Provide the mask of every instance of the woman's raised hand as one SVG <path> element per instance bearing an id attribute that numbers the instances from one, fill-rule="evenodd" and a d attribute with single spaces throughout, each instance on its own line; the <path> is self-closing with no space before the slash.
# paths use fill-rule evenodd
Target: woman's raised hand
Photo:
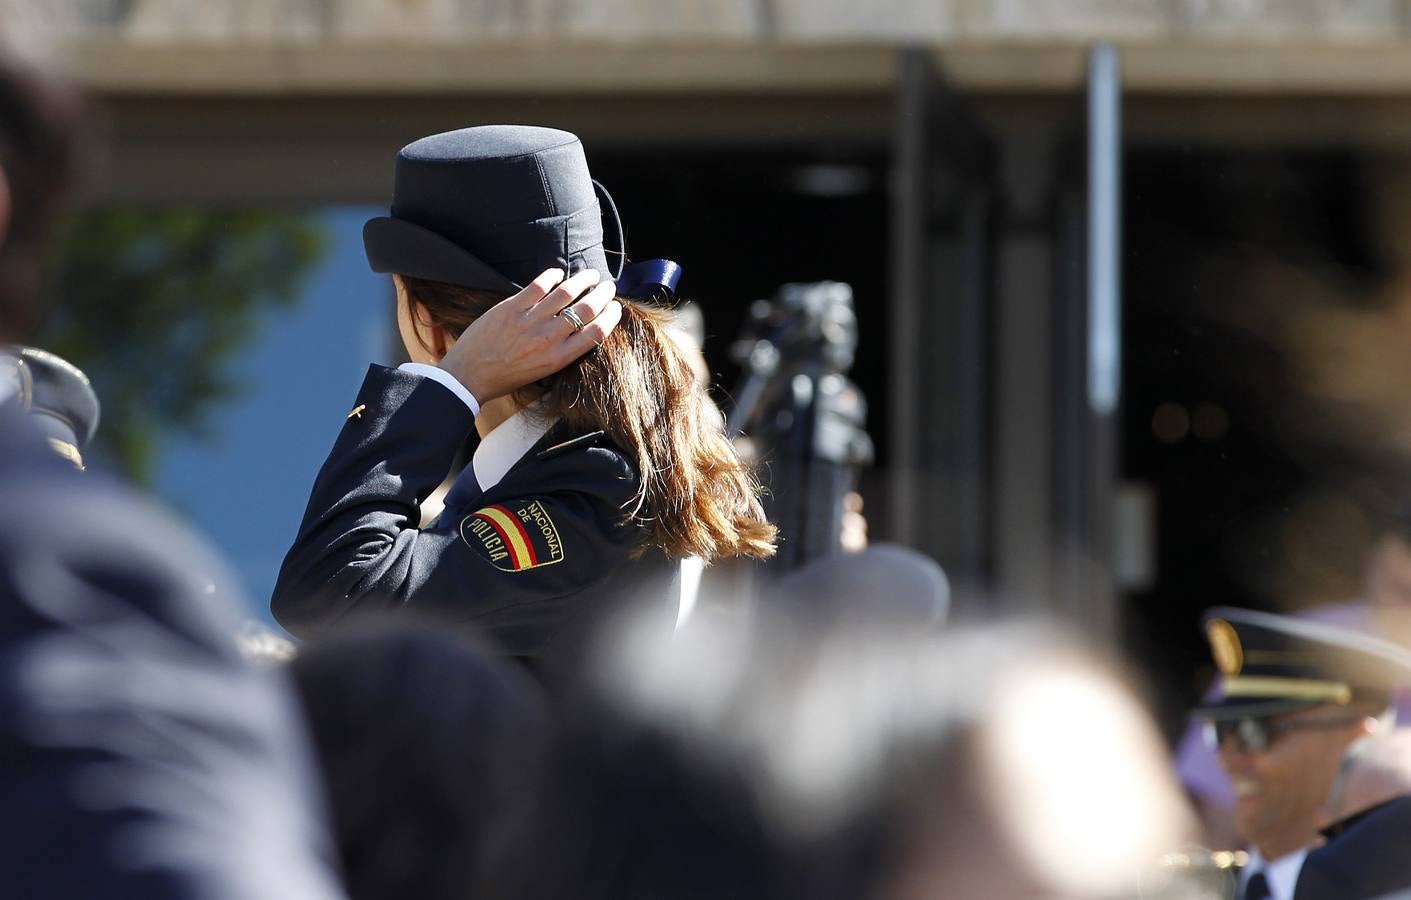
<path id="1" fill-rule="evenodd" d="M 548 269 L 518 293 L 506 299 L 475 320 L 452 345 L 438 365 L 462 382 L 481 404 L 510 393 L 562 369 L 599 344 L 617 326 L 623 312 L 615 297 L 615 283 L 603 280 L 597 269 L 585 269 L 565 279 L 561 269 Z"/>

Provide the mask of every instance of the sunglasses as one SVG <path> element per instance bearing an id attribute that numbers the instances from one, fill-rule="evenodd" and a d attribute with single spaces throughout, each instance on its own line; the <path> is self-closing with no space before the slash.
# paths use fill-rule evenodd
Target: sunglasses
<path id="1" fill-rule="evenodd" d="M 1273 717 L 1249 717 L 1226 720 L 1206 721 L 1203 730 L 1205 741 L 1210 748 L 1218 751 L 1231 736 L 1245 752 L 1260 752 L 1268 749 L 1279 736 L 1289 732 L 1305 730 L 1333 729 L 1353 724 L 1361 719 L 1356 716 L 1281 720 Z"/>

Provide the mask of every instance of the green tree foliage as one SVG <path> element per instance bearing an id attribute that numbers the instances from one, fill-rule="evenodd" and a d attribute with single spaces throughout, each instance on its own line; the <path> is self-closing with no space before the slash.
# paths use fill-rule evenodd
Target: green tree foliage
<path id="1" fill-rule="evenodd" d="M 149 483 L 164 436 L 182 433 L 208 438 L 211 412 L 242 392 L 228 365 L 258 332 L 265 309 L 290 305 L 297 298 L 306 275 L 324 251 L 324 234 L 311 215 L 279 211 L 141 210 L 111 209 L 91 211 L 75 219 L 62 241 L 50 276 L 51 314 L 34 343 L 69 359 L 88 373 L 103 405 L 97 444 L 138 483 Z"/>

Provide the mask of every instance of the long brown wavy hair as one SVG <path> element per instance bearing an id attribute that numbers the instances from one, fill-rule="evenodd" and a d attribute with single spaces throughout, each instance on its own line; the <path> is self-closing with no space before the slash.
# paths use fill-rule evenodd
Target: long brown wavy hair
<path id="1" fill-rule="evenodd" d="M 707 561 L 731 556 L 770 557 L 775 551 L 776 528 L 767 521 L 760 503 L 761 485 L 727 438 L 721 414 L 697 382 L 689 360 L 665 330 L 671 315 L 668 309 L 620 297 L 623 311 L 619 324 L 601 345 L 554 375 L 521 389 L 514 398 L 522 407 L 542 398 L 542 415 L 561 418 L 575 432 L 605 431 L 635 464 L 641 486 L 624 511 L 626 520 L 640 525 L 646 534 L 638 552 L 654 545 L 675 559 L 695 555 Z M 431 323 L 457 337 L 477 318 L 505 298 L 497 293 L 400 275 L 408 302 L 423 304 Z"/>

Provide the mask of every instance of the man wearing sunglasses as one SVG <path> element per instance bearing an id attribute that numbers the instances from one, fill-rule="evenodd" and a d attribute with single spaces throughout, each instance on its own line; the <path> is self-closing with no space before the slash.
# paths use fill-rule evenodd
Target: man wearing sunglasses
<path id="1" fill-rule="evenodd" d="M 1346 749 L 1360 738 L 1391 726 L 1390 695 L 1397 686 L 1411 682 L 1411 651 L 1353 628 L 1247 610 L 1225 608 L 1212 610 L 1206 618 L 1207 635 L 1222 678 L 1217 696 L 1192 714 L 1207 723 L 1206 731 L 1235 790 L 1235 825 L 1250 847 L 1250 862 L 1240 875 L 1238 900 L 1291 900 L 1307 851 L 1319 844 L 1327 800 Z"/>

